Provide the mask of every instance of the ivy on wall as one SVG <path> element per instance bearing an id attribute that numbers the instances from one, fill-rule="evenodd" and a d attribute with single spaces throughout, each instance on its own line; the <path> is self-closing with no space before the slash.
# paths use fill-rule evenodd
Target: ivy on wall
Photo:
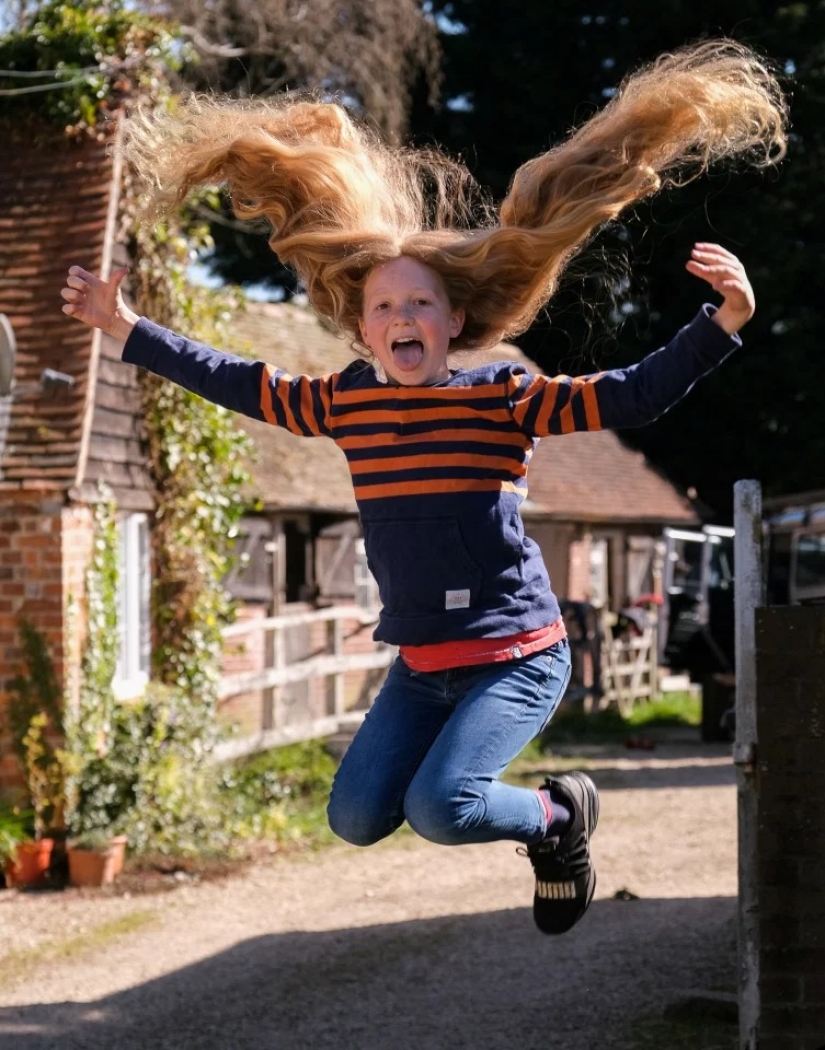
<path id="1" fill-rule="evenodd" d="M 66 774 L 66 821 L 68 837 L 87 841 L 99 835 L 126 834 L 131 849 L 138 853 L 181 855 L 229 849 L 232 814 L 221 803 L 218 775 L 210 760 L 210 744 L 215 732 L 214 711 L 191 689 L 166 687 L 154 681 L 140 699 L 117 703 L 112 685 L 117 658 L 117 604 L 120 555 L 116 505 L 107 487 L 101 486 L 100 500 L 94 506 L 93 553 L 86 573 L 87 629 L 83 645 L 79 694 L 76 707 L 66 707 L 66 748 L 61 768 Z"/>
<path id="2" fill-rule="evenodd" d="M 234 610 L 222 582 L 232 565 L 232 550 L 241 518 L 250 504 L 244 493 L 250 477 L 243 465 L 252 455 L 251 441 L 234 425 L 231 413 L 149 373 L 142 373 L 143 417 L 148 431 L 151 465 L 159 497 L 153 532 L 154 571 L 153 602 L 154 643 L 153 658 L 157 678 L 163 683 L 188 689 L 206 705 L 215 705 L 222 641 L 221 632 Z M 206 343 L 225 343 L 227 320 L 239 304 L 191 286 L 185 277 L 191 254 L 207 244 L 207 227 L 187 224 L 184 215 L 177 223 L 150 224 L 131 176 L 126 179 L 122 217 L 126 230 L 131 231 L 132 289 L 139 310 L 160 324 L 183 331 Z"/>

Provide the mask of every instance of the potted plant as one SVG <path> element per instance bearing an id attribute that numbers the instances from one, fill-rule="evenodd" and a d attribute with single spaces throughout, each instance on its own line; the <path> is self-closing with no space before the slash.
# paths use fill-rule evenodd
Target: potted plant
<path id="1" fill-rule="evenodd" d="M 70 840 L 67 846 L 69 881 L 72 886 L 100 886 L 112 883 L 122 869 L 126 842 L 126 837 L 113 835 L 107 828 L 89 832 L 78 838 Z"/>
<path id="2" fill-rule="evenodd" d="M 32 836 L 31 825 L 31 814 L 4 804 L 0 809 L 0 867 L 3 871 L 7 885 L 12 886 L 17 885 L 15 877 L 18 866 L 17 859 L 23 845 L 31 840 Z"/>
<path id="3" fill-rule="evenodd" d="M 67 773 L 70 757 L 63 747 L 64 733 L 62 718 L 61 691 L 45 638 L 29 624 L 24 622 L 20 626 L 27 672 L 17 675 L 9 684 L 11 695 L 9 715 L 12 738 L 24 778 L 31 809 L 31 836 L 17 845 L 11 876 L 16 885 L 36 885 L 47 881 L 56 839 L 63 836 Z"/>

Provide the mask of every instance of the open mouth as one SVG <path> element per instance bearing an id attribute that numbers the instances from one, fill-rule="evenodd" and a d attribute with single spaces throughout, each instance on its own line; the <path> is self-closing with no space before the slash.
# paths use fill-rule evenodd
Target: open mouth
<path id="1" fill-rule="evenodd" d="M 395 339 L 391 345 L 394 363 L 403 371 L 411 371 L 418 367 L 423 360 L 424 350 L 422 342 L 414 337 Z"/>

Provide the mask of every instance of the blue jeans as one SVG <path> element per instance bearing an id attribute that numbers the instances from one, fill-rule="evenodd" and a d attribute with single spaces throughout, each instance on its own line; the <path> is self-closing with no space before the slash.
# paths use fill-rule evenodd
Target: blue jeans
<path id="1" fill-rule="evenodd" d="M 546 825 L 545 809 L 536 791 L 502 783 L 498 778 L 512 759 L 538 734 L 553 715 L 570 678 L 570 651 L 566 638 L 545 650 L 518 660 L 432 672 L 413 672 L 399 656 L 345 755 L 334 781 L 328 809 L 329 825 L 337 835 L 353 844 L 367 846 L 389 835 L 406 819 L 414 831 L 433 842 L 449 845 L 511 839 L 527 844 L 542 839 Z"/>

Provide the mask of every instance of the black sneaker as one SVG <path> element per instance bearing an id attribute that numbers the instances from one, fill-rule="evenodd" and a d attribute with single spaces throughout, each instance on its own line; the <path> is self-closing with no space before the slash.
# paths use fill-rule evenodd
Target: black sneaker
<path id="1" fill-rule="evenodd" d="M 564 836 L 559 839 L 552 838 L 525 848 L 535 872 L 536 879 L 533 910 L 535 924 L 544 934 L 561 934 L 568 931 L 582 918 L 594 895 L 596 883 L 596 874 L 591 862 L 588 844 L 597 824 L 599 812 L 599 799 L 597 790 L 591 779 L 581 771 L 546 778 L 544 786 L 562 795 L 569 804 L 573 814 L 572 825 Z"/>

